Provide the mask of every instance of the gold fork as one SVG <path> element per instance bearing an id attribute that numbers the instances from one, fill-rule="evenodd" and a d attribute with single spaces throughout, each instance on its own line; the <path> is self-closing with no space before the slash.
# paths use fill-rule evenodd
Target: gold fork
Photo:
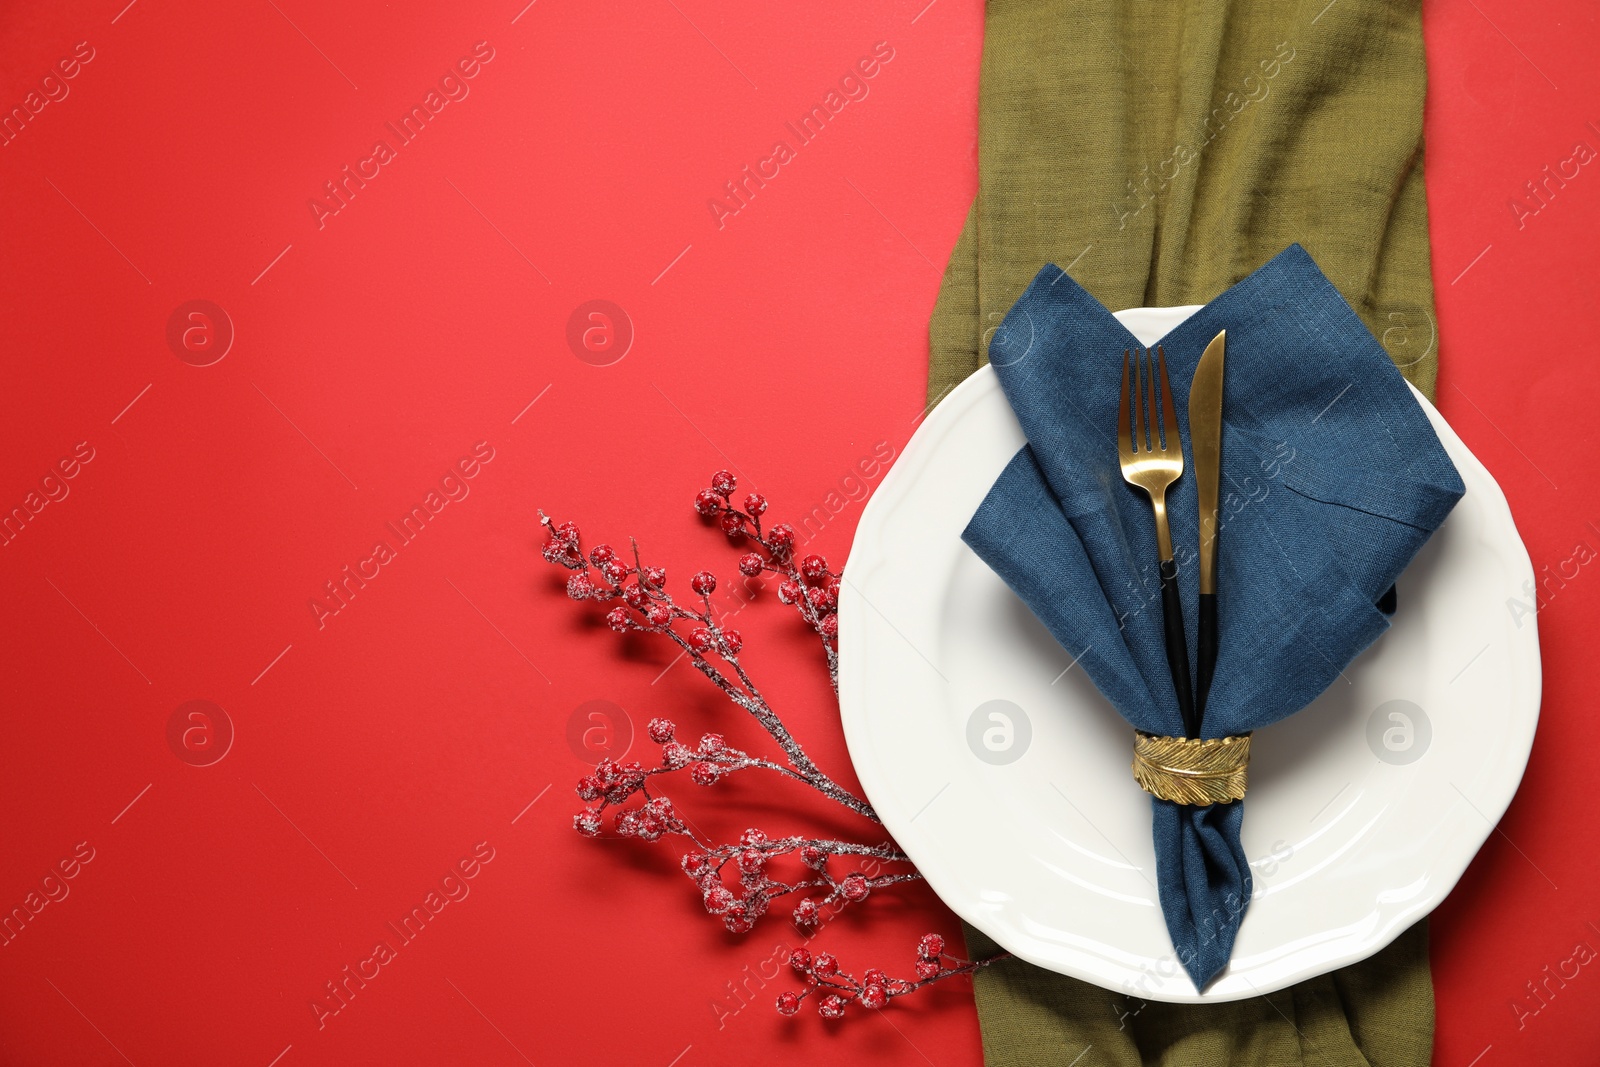
<path id="1" fill-rule="evenodd" d="M 1118 422 L 1118 444 L 1122 475 L 1126 482 L 1146 492 L 1152 504 L 1157 534 L 1167 657 L 1186 735 L 1191 738 L 1198 736 L 1175 563 L 1165 498 L 1167 488 L 1183 474 L 1184 460 L 1162 347 L 1157 345 L 1154 369 L 1147 349 L 1124 351 L 1123 379 Z M 1157 373 L 1160 379 L 1158 408 Z"/>

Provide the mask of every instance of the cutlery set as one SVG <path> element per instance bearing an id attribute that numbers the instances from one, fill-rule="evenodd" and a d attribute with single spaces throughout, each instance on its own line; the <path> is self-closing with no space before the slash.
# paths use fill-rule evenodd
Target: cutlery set
<path id="1" fill-rule="evenodd" d="M 1221 331 L 1207 346 L 1192 380 L 1189 401 L 1190 434 L 1199 506 L 1199 591 L 1196 678 L 1191 682 L 1176 564 L 1166 506 L 1166 490 L 1183 475 L 1184 459 L 1162 346 L 1124 351 L 1122 390 L 1118 416 L 1118 448 L 1123 479 L 1148 495 L 1155 518 L 1167 658 L 1187 738 L 1198 738 L 1217 656 L 1216 563 L 1220 469 L 1221 412 L 1226 331 Z"/>

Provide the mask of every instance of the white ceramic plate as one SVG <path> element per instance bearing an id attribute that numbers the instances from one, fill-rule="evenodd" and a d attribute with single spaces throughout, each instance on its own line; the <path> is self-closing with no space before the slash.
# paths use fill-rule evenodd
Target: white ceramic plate
<path id="1" fill-rule="evenodd" d="M 845 572 L 841 602 L 840 709 L 854 767 L 885 825 L 948 906 L 1011 952 L 1036 965 L 1147 999 L 1180 1002 L 1229 1001 L 1269 992 L 1372 955 L 1447 896 L 1510 802 L 1525 767 L 1537 721 L 1541 679 L 1534 617 L 1511 609 L 1534 574 L 1501 490 L 1431 405 L 1423 406 L 1464 480 L 1467 494 L 1401 578 L 1396 623 L 1312 706 L 1254 735 L 1243 840 L 1256 887 L 1228 969 L 1201 995 L 1177 963 L 1157 901 L 1150 801 L 1130 776 L 1132 731 L 1028 609 L 959 538 L 963 527 L 1025 437 L 987 366 L 951 393 L 927 418 L 866 507 Z M 1127 310 L 1117 315 L 1144 344 L 1153 344 L 1197 308 Z"/>

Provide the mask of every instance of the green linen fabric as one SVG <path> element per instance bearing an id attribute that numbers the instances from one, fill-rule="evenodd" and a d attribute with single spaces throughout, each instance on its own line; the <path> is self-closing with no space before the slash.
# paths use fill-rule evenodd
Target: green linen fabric
<path id="1" fill-rule="evenodd" d="M 1431 397 L 1436 380 L 1437 350 L 1423 177 L 1422 111 L 1426 80 L 1419 0 L 988 0 L 980 87 L 978 195 L 948 265 L 930 325 L 929 406 L 984 363 L 989 337 L 1043 263 L 1057 263 L 1109 308 L 1206 303 L 1294 241 L 1305 247 L 1414 385 Z M 1432 1059 L 1433 998 L 1424 921 L 1368 960 L 1263 997 L 1228 1004 L 1180 1005 L 1148 1002 L 1011 960 L 980 970 L 974 981 L 988 1067 L 1199 1067 L 1203 1065 L 1414 1067 Z M 968 949 L 976 958 L 999 950 L 969 926 Z"/>
<path id="2" fill-rule="evenodd" d="M 1433 1002 L 1426 922 L 1421 922 L 1371 958 L 1265 996 L 1221 1004 L 1185 1005 L 1142 1000 L 1010 959 L 979 971 L 974 979 L 986 1067 L 1222 1067 L 1239 1064 L 1254 1067 L 1416 1067 L 1430 1062 L 1433 1030 Z M 978 959 L 1000 950 L 971 926 L 966 928 L 968 951 Z"/>
<path id="3" fill-rule="evenodd" d="M 1205 303 L 1293 242 L 1302 244 L 1419 389 L 1431 396 L 1438 363 L 1422 161 L 1422 109 L 1426 80 L 1418 0 L 1319 0 L 1247 3 L 1231 0 L 988 0 L 980 89 L 978 195 L 946 271 L 931 324 L 930 399 L 937 399 L 982 364 L 989 336 L 1043 263 L 1055 262 L 1111 309 Z"/>

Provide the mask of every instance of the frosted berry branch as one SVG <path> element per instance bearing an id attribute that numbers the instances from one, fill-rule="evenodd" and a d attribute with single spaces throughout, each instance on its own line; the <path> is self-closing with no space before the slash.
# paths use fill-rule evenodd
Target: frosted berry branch
<path id="1" fill-rule="evenodd" d="M 837 959 L 830 953 L 813 954 L 805 948 L 796 949 L 789 957 L 790 967 L 807 981 L 801 991 L 780 993 L 776 1006 L 781 1015 L 794 1015 L 807 997 L 817 996 L 818 1011 L 824 1018 L 835 1019 L 842 1017 L 847 1004 L 854 1001 L 869 1009 L 881 1009 L 893 998 L 908 995 L 925 986 L 957 975 L 970 974 L 1003 958 L 1009 954 L 973 961 L 964 961 L 945 953 L 945 941 L 939 934 L 928 934 L 921 939 L 917 948 L 914 980 L 889 977 L 882 969 L 872 968 L 857 975 L 841 970 Z"/>
<path id="2" fill-rule="evenodd" d="M 659 631 L 691 657 L 692 665 L 760 722 L 784 751 L 794 768 L 832 798 L 877 821 L 868 803 L 833 783 L 813 764 L 759 692 L 738 658 L 744 642 L 739 631 L 721 627 L 709 599 L 719 583 L 713 572 L 701 571 L 690 580 L 691 591 L 701 599 L 701 611 L 683 609 L 665 590 L 666 570 L 642 565 L 635 542 L 631 568 L 607 545 L 596 545 L 584 558 L 578 528 L 572 523 L 555 524 L 540 511 L 540 517 L 551 537 L 544 550 L 545 559 L 579 572 L 569 579 L 568 592 L 574 599 L 623 600 L 606 618 L 616 631 Z M 797 561 L 794 556 L 795 531 L 781 522 L 763 531 L 762 518 L 769 507 L 764 495 L 747 493 L 741 509 L 731 501 L 738 482 L 732 472 L 718 471 L 694 499 L 695 511 L 715 520 L 732 543 L 753 542 L 761 551 L 750 551 L 738 558 L 738 570 L 748 579 L 770 574 L 780 575 L 778 599 L 795 607 L 805 622 L 818 634 L 828 660 L 830 681 L 837 693 L 837 608 L 840 578 L 820 555 L 810 554 Z M 685 634 L 672 625 L 680 621 L 695 623 Z M 737 681 L 737 685 L 711 660 L 714 655 Z"/>
<path id="3" fill-rule="evenodd" d="M 627 559 L 605 543 L 583 552 L 580 530 L 571 522 L 557 523 L 540 511 L 547 536 L 543 558 L 570 571 L 565 590 L 573 600 L 612 604 L 605 620 L 618 633 L 656 634 L 676 645 L 696 669 L 760 724 L 784 755 L 782 763 L 730 745 L 721 734 L 704 733 L 692 745 L 679 740 L 675 722 L 652 718 L 646 732 L 661 753 L 657 764 L 603 760 L 576 787 L 587 806 L 573 818 L 577 832 L 598 838 L 609 825 L 616 835 L 651 842 L 680 836 L 692 845 L 679 864 L 699 892 L 704 909 L 732 933 L 747 933 L 778 899 L 798 895 L 791 921 L 809 937 L 839 908 L 866 900 L 875 890 L 922 878 L 896 846 L 791 835 L 773 838 L 761 829 L 747 829 L 736 842 L 719 843 L 703 835 L 658 788 L 663 775 L 678 774 L 705 788 L 738 771 L 761 770 L 803 784 L 876 824 L 880 820 L 868 802 L 832 779 L 811 761 L 741 663 L 742 634 L 724 625 L 711 602 L 719 580 L 710 570 L 691 577 L 687 603 L 668 592 L 666 569 L 645 564 L 635 541 Z M 758 493 L 747 494 L 739 507 L 732 502 L 737 481 L 729 471 L 718 471 L 694 500 L 695 511 L 716 523 L 733 543 L 753 546 L 737 560 L 745 578 L 778 577 L 778 601 L 792 607 L 819 638 L 836 695 L 839 576 L 819 554 L 795 559 L 795 530 L 784 523 L 762 528 L 768 502 Z M 920 942 L 915 979 L 890 978 L 875 968 L 858 977 L 838 969 L 834 956 L 797 950 L 790 963 L 808 979 L 804 990 L 778 997 L 779 1013 L 792 1015 L 813 994 L 822 1017 L 836 1019 L 852 1001 L 875 1009 L 933 982 L 974 971 L 1004 956 L 969 963 L 943 954 L 943 939 L 931 934 Z"/>

